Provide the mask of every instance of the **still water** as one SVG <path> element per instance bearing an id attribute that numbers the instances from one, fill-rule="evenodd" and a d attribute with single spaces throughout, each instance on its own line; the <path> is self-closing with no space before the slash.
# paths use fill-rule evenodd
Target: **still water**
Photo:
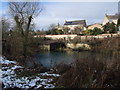
<path id="1" fill-rule="evenodd" d="M 110 57 L 101 55 L 102 54 L 98 54 L 86 51 L 80 52 L 72 51 L 68 51 L 66 52 L 42 52 L 37 54 L 36 56 L 36 60 L 37 62 L 42 64 L 43 66 L 48 67 L 54 67 L 54 66 L 62 63 L 67 64 L 72 64 L 70 63 L 74 62 L 74 60 L 86 58 L 87 59 L 91 59 L 89 60 L 94 59 L 95 59 L 97 55 L 97 59 L 101 59 L 102 60 L 106 59 L 110 59 Z M 98 58 L 99 57 L 101 58 Z"/>

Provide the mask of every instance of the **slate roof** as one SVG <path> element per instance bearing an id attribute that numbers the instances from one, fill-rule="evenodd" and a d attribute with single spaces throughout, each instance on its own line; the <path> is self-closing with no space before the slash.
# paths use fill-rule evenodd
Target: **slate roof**
<path id="1" fill-rule="evenodd" d="M 105 16 L 109 19 L 118 19 L 118 15 L 107 15 Z"/>
<path id="2" fill-rule="evenodd" d="M 66 21 L 64 25 L 79 25 L 82 24 L 85 28 L 86 26 L 86 21 L 84 20 L 77 20 L 75 21 Z"/>

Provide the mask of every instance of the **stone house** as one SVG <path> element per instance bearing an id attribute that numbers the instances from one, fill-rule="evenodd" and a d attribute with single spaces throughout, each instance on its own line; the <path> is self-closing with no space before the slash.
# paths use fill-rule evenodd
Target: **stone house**
<path id="1" fill-rule="evenodd" d="M 103 21 L 102 25 L 104 26 L 105 24 L 109 22 L 109 23 L 113 23 L 112 22 L 116 24 L 117 24 L 118 19 L 118 15 L 117 14 L 115 15 L 108 15 L 106 14 Z"/>
<path id="2" fill-rule="evenodd" d="M 77 20 L 75 21 L 65 21 L 64 26 L 64 28 L 69 28 L 69 30 L 68 32 L 72 33 L 71 32 L 76 32 L 74 33 L 79 34 L 83 31 L 86 30 L 87 24 L 86 26 L 86 21 L 84 20 Z M 75 30 L 76 30 L 77 31 L 75 31 Z"/>

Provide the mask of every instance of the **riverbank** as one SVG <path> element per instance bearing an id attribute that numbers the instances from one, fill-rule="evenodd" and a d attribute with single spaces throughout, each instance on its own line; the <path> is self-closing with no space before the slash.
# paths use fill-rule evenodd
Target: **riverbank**
<path id="1" fill-rule="evenodd" d="M 58 58 L 59 65 L 57 62 L 56 66 L 57 64 L 56 68 L 54 65 L 54 69 L 51 70 L 47 69 L 41 69 L 42 66 L 40 64 L 40 66 L 36 64 L 33 65 L 37 67 L 29 68 L 27 68 L 23 66 L 21 66 L 18 62 L 14 61 L 6 60 L 5 58 L 1 58 L 2 70 L 3 77 L 2 78 L 4 88 L 26 88 L 33 89 L 58 88 L 119 88 L 120 86 L 120 82 L 119 78 L 120 74 L 120 37 L 117 37 L 113 38 L 107 38 L 103 40 L 97 40 L 93 42 L 89 42 L 92 47 L 92 54 L 91 52 L 86 54 L 85 53 L 81 52 L 77 52 L 73 53 L 73 52 L 62 53 L 53 52 L 55 54 L 50 53 L 46 53 L 43 55 L 38 57 L 39 60 L 43 60 L 46 65 L 51 65 L 55 62 L 51 61 L 54 59 L 56 64 Z M 62 63 L 60 65 L 60 59 L 57 57 L 60 57 L 61 54 L 63 55 L 62 59 L 62 62 L 66 62 L 68 64 Z M 71 58 L 75 60 L 71 63 L 70 62 Z M 42 56 L 47 57 L 46 59 Z M 79 54 L 76 53 L 81 53 L 81 55 Z M 85 54 L 85 57 L 83 57 L 84 55 Z M 73 54 L 73 57 L 69 57 L 72 56 Z M 34 59 L 30 59 L 33 60 L 34 62 Z M 50 57 L 51 55 L 52 57 L 52 58 Z M 39 57 L 43 57 L 41 58 L 39 58 Z M 55 55 L 56 57 L 53 56 Z"/>
<path id="2" fill-rule="evenodd" d="M 98 41 L 97 39 L 96 41 L 91 43 L 93 54 L 94 52 L 94 56 L 95 57 L 91 58 L 93 56 L 91 56 L 88 58 L 79 59 L 75 60 L 75 61 L 71 66 L 71 68 L 67 70 L 67 71 L 62 74 L 58 80 L 57 85 L 59 86 L 63 86 L 65 88 L 119 88 L 120 86 L 120 78 L 119 80 L 120 72 L 120 37 L 117 37 L 113 38 L 107 38 L 103 40 Z M 104 55 L 104 57 L 102 56 L 97 55 L 96 53 L 100 53 Z M 107 57 L 109 58 L 106 58 Z"/>
<path id="3" fill-rule="evenodd" d="M 47 72 L 41 73 L 39 71 L 35 73 L 33 73 L 33 70 L 27 68 L 27 69 L 23 67 L 24 66 L 17 65 L 19 64 L 15 61 L 6 60 L 5 57 L 0 57 L 0 63 L 2 66 L 2 68 L 0 69 L 2 76 L 2 88 L 5 89 L 13 89 L 11 88 L 15 89 L 13 88 L 18 89 L 35 89 L 50 88 L 55 88 L 55 85 L 54 80 L 60 76 L 59 74 L 52 73 L 52 71 L 51 70 Z M 29 73 L 26 71 L 27 70 L 29 71 Z M 19 74 L 18 72 L 19 70 Z M 34 70 L 35 72 L 35 69 Z M 30 73 L 32 74 L 29 74 Z"/>

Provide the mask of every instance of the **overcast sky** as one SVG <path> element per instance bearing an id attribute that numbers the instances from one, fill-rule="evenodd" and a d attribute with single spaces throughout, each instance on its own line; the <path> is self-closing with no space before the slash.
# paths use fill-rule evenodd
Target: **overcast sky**
<path id="1" fill-rule="evenodd" d="M 114 14 L 118 12 L 118 3 L 116 2 L 83 2 L 85 3 L 81 2 L 42 2 L 41 4 L 43 5 L 44 9 L 42 13 L 37 17 L 34 20 L 34 21 L 36 25 L 36 29 L 47 29 L 50 25 L 51 24 L 55 24 L 60 23 L 62 25 L 64 24 L 65 20 L 86 20 L 87 24 L 87 25 L 95 23 L 102 23 L 103 19 L 105 15 L 105 13 L 109 14 L 111 14 L 109 15 Z M 2 8 L 0 8 L 1 11 L 2 9 L 2 12 L 0 12 L 0 16 L 2 13 L 4 16 L 8 13 L 6 13 L 8 9 L 7 7 L 7 3 L 2 3 Z"/>

